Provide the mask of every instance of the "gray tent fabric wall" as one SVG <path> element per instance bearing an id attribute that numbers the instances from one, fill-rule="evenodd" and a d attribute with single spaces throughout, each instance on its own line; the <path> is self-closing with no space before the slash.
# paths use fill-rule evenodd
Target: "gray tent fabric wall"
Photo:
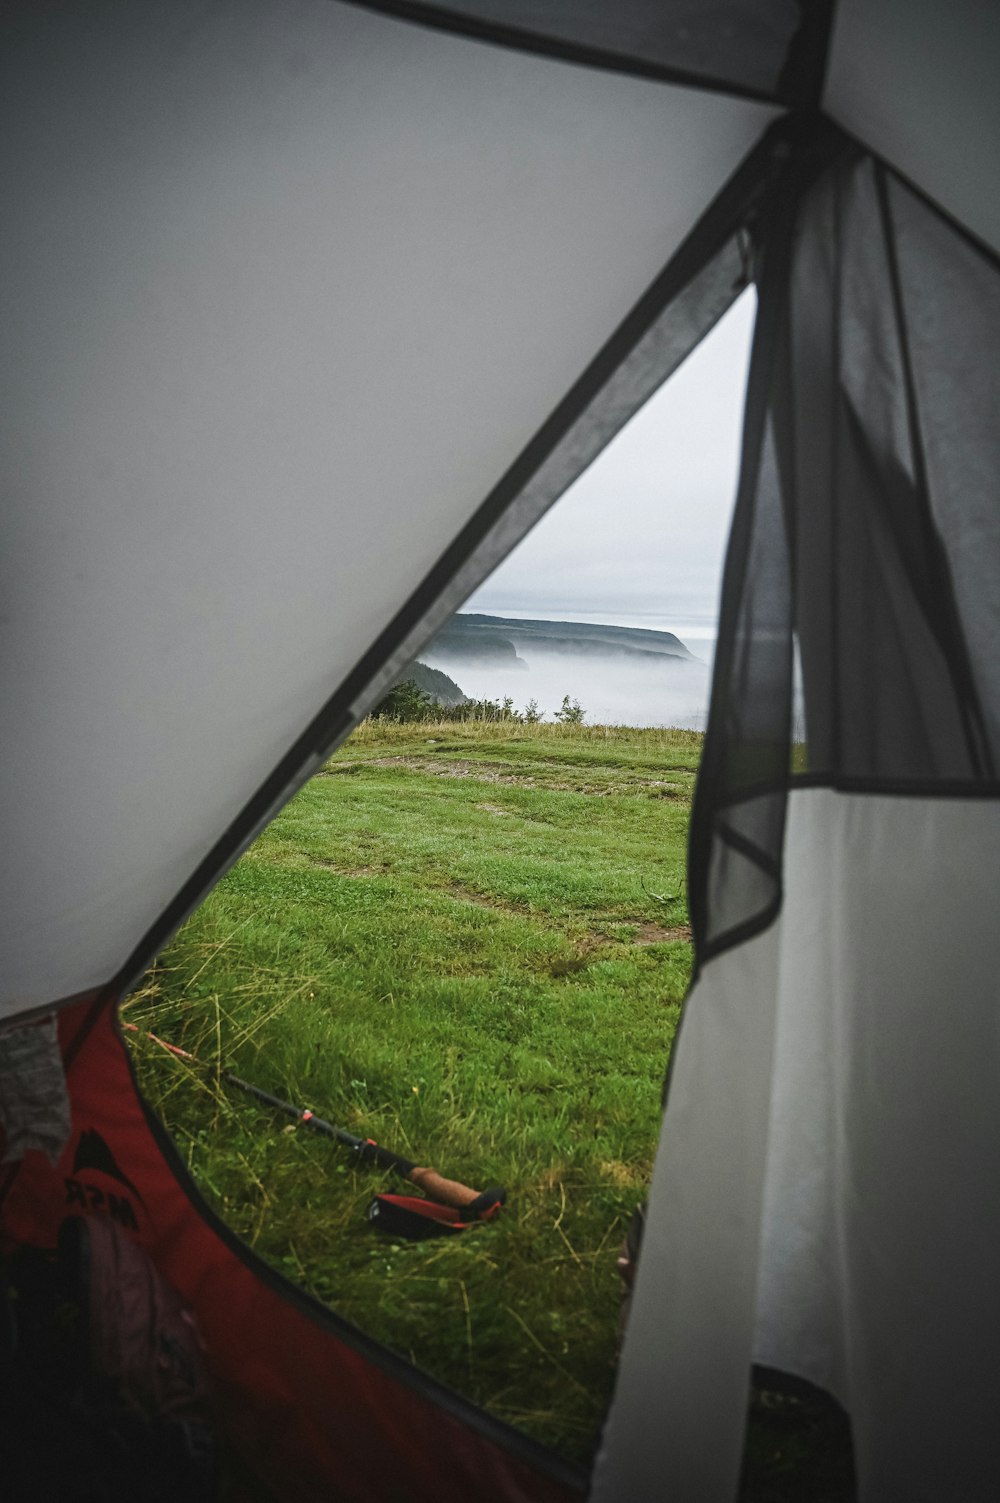
<path id="1" fill-rule="evenodd" d="M 8 449 L 2 697 L 15 716 L 0 809 L 8 862 L 0 915 L 4 1012 L 44 1005 L 109 981 L 292 746 L 426 578 L 676 250 L 778 111 L 769 105 L 566 65 L 465 40 L 326 0 L 254 1 L 236 8 L 173 0 L 142 6 L 10 8 L 4 61 L 5 410 L 17 442 Z M 365 679 L 269 801 L 282 798 L 364 706 Z"/>
<path id="2" fill-rule="evenodd" d="M 995 1272 L 1000 1216 L 993 1161 L 999 1133 L 997 1016 L 1000 945 L 993 916 L 1000 869 L 994 690 L 1000 493 L 993 371 L 1000 334 L 1000 263 L 873 159 L 848 144 L 803 199 L 777 286 L 764 275 L 757 346 L 773 338 L 757 374 L 769 393 L 767 409 L 747 413 L 761 428 L 755 466 L 745 473 L 732 540 L 710 725 L 692 839 L 692 899 L 702 916 L 701 974 L 688 1000 L 671 1079 L 643 1253 L 655 1270 L 641 1277 L 594 1497 L 659 1498 L 667 1469 L 677 1498 L 731 1498 L 739 1463 L 746 1375 L 752 1360 L 805 1376 L 838 1396 L 852 1416 L 860 1498 L 992 1499 L 1000 1489 L 1000 1455 L 991 1418 L 1000 1402 L 996 1349 L 1000 1318 Z M 791 747 L 790 716 L 793 635 L 802 645 L 806 743 Z"/>
<path id="3" fill-rule="evenodd" d="M 81 7 L 66 3 L 7 11 L 2 307 L 7 448 L 0 687 L 9 719 L 3 781 L 2 1013 L 11 1019 L 128 977 L 370 703 L 382 682 L 518 539 L 721 313 L 738 283 L 738 230 L 751 235 L 762 301 L 691 870 L 699 965 L 673 1062 L 638 1287 L 593 1498 L 723 1503 L 736 1489 L 750 1362 L 763 1360 L 825 1385 L 851 1410 L 862 1501 L 996 1498 L 999 1211 L 993 1157 L 998 1136 L 998 680 L 1000 233 L 1000 7 L 975 1 L 840 0 L 834 9 L 775 0 L 700 6 L 340 4 L 341 0 Z M 807 738 L 791 746 L 794 649 L 800 650 Z"/>

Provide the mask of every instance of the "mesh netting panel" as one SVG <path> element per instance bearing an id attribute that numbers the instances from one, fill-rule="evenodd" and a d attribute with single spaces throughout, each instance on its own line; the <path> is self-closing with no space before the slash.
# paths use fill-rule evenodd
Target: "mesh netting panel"
<path id="1" fill-rule="evenodd" d="M 1000 426 L 997 422 L 1000 399 L 997 352 L 1000 347 L 1000 271 L 993 260 L 954 232 L 950 224 L 900 183 L 890 180 L 887 185 L 888 204 L 895 230 L 896 251 L 926 483 L 933 520 L 944 547 L 976 695 L 985 723 L 995 777 L 1000 741 Z"/>
<path id="2" fill-rule="evenodd" d="M 794 229 L 774 219 L 764 248 L 758 332 L 749 392 L 741 490 L 729 553 L 711 718 L 692 843 L 692 898 L 701 959 L 764 926 L 780 906 L 786 770 L 837 786 L 888 792 L 954 793 L 994 791 L 1000 744 L 1000 453 L 995 352 L 1000 343 L 1000 267 L 882 166 L 847 149 L 803 197 Z M 793 720 L 806 730 L 807 745 L 793 747 Z"/>
<path id="3" fill-rule="evenodd" d="M 1000 327 L 1000 278 L 949 224 L 869 160 L 830 176 L 806 207 L 791 296 L 789 464 L 797 539 L 797 613 L 802 642 L 810 772 L 881 783 L 976 782 L 992 776 L 993 760 L 980 692 L 996 672 L 985 651 L 996 615 L 998 440 L 985 415 Z M 972 672 L 970 642 L 976 643 L 980 682 Z"/>

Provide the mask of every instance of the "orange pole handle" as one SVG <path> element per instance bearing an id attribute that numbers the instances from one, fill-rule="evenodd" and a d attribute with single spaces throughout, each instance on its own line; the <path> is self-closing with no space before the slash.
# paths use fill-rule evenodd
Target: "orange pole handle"
<path id="1" fill-rule="evenodd" d="M 430 1198 L 441 1204 L 457 1209 L 464 1209 L 480 1198 L 480 1192 L 456 1181 L 445 1179 L 433 1168 L 416 1166 L 406 1177 Z"/>

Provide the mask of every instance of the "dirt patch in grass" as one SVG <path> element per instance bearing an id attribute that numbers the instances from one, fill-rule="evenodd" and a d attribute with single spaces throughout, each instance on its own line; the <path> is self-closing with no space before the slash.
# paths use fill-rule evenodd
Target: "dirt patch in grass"
<path id="1" fill-rule="evenodd" d="M 473 778 L 480 781 L 534 787 L 537 781 L 531 776 L 500 771 L 497 764 L 463 759 L 447 761 L 429 757 L 398 755 L 370 758 L 360 762 L 341 763 L 326 770 L 331 774 L 368 767 L 398 767 L 428 775 L 455 778 Z"/>
<path id="2" fill-rule="evenodd" d="M 666 927 L 649 922 L 644 922 L 639 925 L 638 931 L 633 939 L 633 943 L 642 946 L 646 946 L 665 942 L 684 941 L 691 941 L 691 928 L 687 925 L 681 925 Z"/>
<path id="3" fill-rule="evenodd" d="M 389 869 L 385 864 L 363 866 L 351 868 L 342 867 L 336 862 L 317 857 L 306 855 L 306 859 L 310 865 L 333 872 L 339 876 L 347 878 L 361 878 L 386 875 Z"/>
<path id="4" fill-rule="evenodd" d="M 526 905 L 519 905 L 507 900 L 472 890 L 453 881 L 444 891 L 446 895 L 458 901 L 470 904 L 502 913 L 517 915 L 531 914 L 532 910 Z"/>
<path id="5" fill-rule="evenodd" d="M 604 921 L 610 926 L 606 929 L 598 929 L 596 943 L 611 942 L 644 946 L 680 941 L 689 942 L 692 936 L 691 929 L 688 924 L 662 925 L 639 918 L 608 918 Z M 628 934 L 620 932 L 626 926 L 636 932 Z"/>
<path id="6" fill-rule="evenodd" d="M 664 926 L 646 920 L 622 919 L 615 922 L 636 926 L 635 935 L 625 936 L 596 929 L 589 934 L 569 936 L 576 952 L 573 956 L 554 962 L 553 974 L 568 974 L 585 968 L 593 958 L 594 952 L 611 943 L 626 943 L 643 947 L 668 942 L 691 941 L 692 933 L 689 925 Z M 475 891 L 453 881 L 444 891 L 455 900 L 499 912 L 514 915 L 534 915 L 534 910 L 529 906 Z"/>
<path id="7" fill-rule="evenodd" d="M 459 759 L 446 761 L 430 757 L 398 755 L 335 764 L 323 769 L 326 775 L 355 773 L 369 767 L 387 767 L 402 768 L 422 774 L 457 779 L 470 779 L 487 783 L 558 792 L 570 792 L 599 797 L 642 791 L 652 797 L 659 797 L 686 802 L 689 796 L 687 791 L 674 780 L 644 777 L 632 777 L 598 781 L 576 778 L 571 779 L 505 771 L 505 765 L 476 760 Z M 476 805 L 494 814 L 509 813 L 496 806 Z"/>

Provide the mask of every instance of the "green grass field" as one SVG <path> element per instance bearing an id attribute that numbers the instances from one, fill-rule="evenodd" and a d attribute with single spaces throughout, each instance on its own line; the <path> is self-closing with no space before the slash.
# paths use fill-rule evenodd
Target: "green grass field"
<path id="1" fill-rule="evenodd" d="M 578 1461 L 591 1457 L 613 1383 L 620 1295 L 615 1256 L 634 1207 L 644 1197 L 658 1130 L 662 1081 L 692 962 L 684 881 L 687 826 L 701 737 L 689 732 L 561 725 L 395 724 L 368 721 L 281 814 L 190 920 L 126 1006 L 126 1020 L 192 1050 L 209 1068 L 196 1070 L 141 1035 L 132 1035 L 142 1087 L 172 1131 L 207 1199 L 253 1247 L 348 1319 L 503 1419 Z M 378 1235 L 364 1218 L 374 1192 L 402 1184 L 355 1163 L 349 1153 L 218 1083 L 220 1067 L 468 1184 L 505 1184 L 510 1202 L 497 1221 L 451 1238 L 412 1244 Z M 809 1412 L 759 1395 L 749 1450 L 757 1483 L 743 1495 L 764 1501 L 797 1495 L 777 1486 L 796 1458 L 818 1451 Z"/>
<path id="2" fill-rule="evenodd" d="M 498 1221 L 455 1238 L 418 1244 L 390 1242 L 369 1229 L 363 1213 L 373 1193 L 391 1182 L 307 1130 L 285 1124 L 142 1038 L 135 1044 L 141 1079 L 210 1201 L 254 1247 L 351 1320 L 495 1413 L 569 1454 L 585 1459 L 592 1448 L 612 1383 L 619 1291 L 614 1255 L 650 1172 L 665 1065 L 691 966 L 684 878 L 686 826 L 701 738 L 689 733 L 550 726 L 397 726 L 368 722 L 284 811 L 187 924 L 127 1006 L 127 1019 L 359 1133 L 468 1183 L 506 1185 L 510 1203 Z"/>

